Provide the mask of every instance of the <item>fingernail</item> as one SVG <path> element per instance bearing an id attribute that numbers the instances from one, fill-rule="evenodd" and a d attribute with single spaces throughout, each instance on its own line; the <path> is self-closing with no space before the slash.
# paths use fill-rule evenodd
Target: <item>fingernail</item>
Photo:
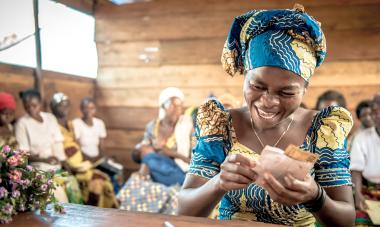
<path id="1" fill-rule="evenodd" d="M 264 179 L 269 180 L 269 174 L 265 173 L 264 174 Z"/>

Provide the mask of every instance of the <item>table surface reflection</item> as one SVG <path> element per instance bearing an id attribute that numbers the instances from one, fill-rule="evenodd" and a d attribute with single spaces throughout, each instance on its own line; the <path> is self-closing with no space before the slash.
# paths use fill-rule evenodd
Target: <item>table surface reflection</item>
<path id="1" fill-rule="evenodd" d="M 107 227 L 116 226 L 141 227 L 139 226 L 158 227 L 194 227 L 198 226 L 207 227 L 214 227 L 218 226 L 229 227 L 250 227 L 254 226 L 259 227 L 274 227 L 279 225 L 266 224 L 255 222 L 233 221 L 223 221 L 213 220 L 205 218 L 184 216 L 175 216 L 138 212 L 125 211 L 124 210 L 99 208 L 91 206 L 72 204 L 64 204 L 65 210 L 64 214 L 55 213 L 50 206 L 45 213 L 33 212 L 20 213 L 14 217 L 11 223 L 3 226 L 37 227 L 50 226 L 66 226 L 75 227 L 84 226 L 98 227 L 102 226 Z M 169 225 L 164 225 L 165 221 L 169 223 Z"/>

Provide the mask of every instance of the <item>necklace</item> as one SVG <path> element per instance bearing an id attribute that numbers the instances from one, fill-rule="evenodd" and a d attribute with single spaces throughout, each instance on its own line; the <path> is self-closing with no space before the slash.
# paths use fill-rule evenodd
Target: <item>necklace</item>
<path id="1" fill-rule="evenodd" d="M 276 147 L 278 144 L 282 139 L 288 131 L 294 120 L 294 115 L 292 115 L 291 120 L 287 127 L 283 132 L 278 139 L 278 140 L 271 146 Z M 265 147 L 264 144 L 258 134 L 254 128 L 252 117 L 251 115 L 250 117 L 251 123 L 251 127 L 255 135 L 258 139 L 263 149 Z"/>

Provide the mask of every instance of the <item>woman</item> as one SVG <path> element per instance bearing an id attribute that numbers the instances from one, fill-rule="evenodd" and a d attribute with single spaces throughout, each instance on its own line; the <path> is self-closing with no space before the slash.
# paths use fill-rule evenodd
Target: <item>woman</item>
<path id="1" fill-rule="evenodd" d="M 0 147 L 3 147 L 4 145 L 8 145 L 14 148 L 18 147 L 17 146 L 17 142 L 14 133 L 14 129 L 12 124 L 14 120 L 15 116 L 16 102 L 13 96 L 5 92 L 0 92 Z"/>
<path id="2" fill-rule="evenodd" d="M 236 18 L 233 24 L 223 51 L 222 62 L 225 70 L 231 75 L 245 72 L 243 91 L 247 107 L 228 111 L 217 101 L 209 101 L 199 108 L 196 130 L 198 142 L 193 152 L 190 168 L 179 196 L 179 215 L 207 216 L 220 200 L 219 219 L 233 219 L 248 220 L 289 225 L 314 226 L 317 221 L 327 226 L 353 226 L 355 214 L 353 206 L 348 154 L 345 145 L 345 139 L 352 126 L 352 119 L 348 111 L 341 107 L 329 107 L 319 112 L 300 108 L 301 103 L 314 69 L 322 63 L 326 53 L 325 40 L 319 23 L 303 11 L 303 7 L 298 5 L 292 10 L 254 10 Z M 310 175 L 303 180 L 297 180 L 292 176 L 285 176 L 283 185 L 269 173 L 264 174 L 264 188 L 254 184 L 257 176 L 253 170 L 263 148 L 268 145 L 284 149 L 291 144 L 297 144 L 304 150 L 320 155 Z"/>
<path id="3" fill-rule="evenodd" d="M 29 161 L 35 168 L 45 171 L 54 170 L 58 176 L 62 173 L 62 165 L 66 165 L 66 156 L 63 147 L 63 137 L 61 133 L 56 119 L 52 114 L 41 111 L 42 101 L 40 93 L 34 89 L 30 89 L 20 93 L 26 114 L 18 120 L 15 130 L 17 141 L 19 145 L 19 149 L 30 152 Z M 61 202 L 81 203 L 81 195 L 78 184 L 73 176 L 64 176 L 66 177 L 56 177 L 56 183 L 61 182 L 63 186 L 57 188 L 55 195 Z"/>
<path id="4" fill-rule="evenodd" d="M 75 136 L 79 143 L 83 152 L 85 159 L 92 161 L 96 161 L 102 157 L 102 152 L 103 142 L 106 137 L 106 130 L 104 122 L 100 119 L 95 117 L 96 111 L 95 101 L 91 98 L 87 97 L 81 100 L 80 108 L 82 112 L 82 118 L 78 118 L 73 120 L 73 124 Z"/>
<path id="5" fill-rule="evenodd" d="M 39 168 L 45 170 L 52 169 L 57 170 L 61 168 L 61 162 L 65 161 L 66 157 L 64 153 L 62 141 L 64 140 L 59 129 L 57 121 L 53 115 L 49 113 L 41 111 L 42 105 L 41 95 L 37 90 L 30 89 L 20 93 L 20 96 L 22 100 L 26 114 L 18 120 L 15 130 L 18 143 L 20 149 L 28 151 L 31 153 L 29 160 L 33 164 Z"/>
<path id="6" fill-rule="evenodd" d="M 58 121 L 61 132 L 63 136 L 63 144 L 65 153 L 67 157 L 67 161 L 68 165 L 74 173 L 81 186 L 82 194 L 85 204 L 106 208 L 117 208 L 118 204 L 114 193 L 112 184 L 108 176 L 100 171 L 92 168 L 92 163 L 83 160 L 82 153 L 78 144 L 75 140 L 72 122 L 68 120 L 69 109 L 70 107 L 70 102 L 67 96 L 62 93 L 55 93 L 52 98 L 50 105 L 52 111 Z"/>
<path id="7" fill-rule="evenodd" d="M 159 116 L 147 124 L 143 140 L 138 144 L 133 152 L 133 159 L 137 162 L 142 164 L 139 172 L 133 173 L 118 194 L 121 204 L 121 209 L 136 211 L 142 211 L 155 213 L 176 214 L 178 205 L 177 194 L 179 190 L 179 185 L 183 183 L 185 174 L 181 167 L 186 168 L 185 164 L 189 163 L 190 140 L 191 136 L 192 120 L 191 116 L 185 117 L 181 116 L 183 112 L 183 105 L 184 95 L 178 88 L 170 87 L 163 90 L 159 97 Z M 179 159 L 183 163 L 176 163 Z M 189 114 L 193 111 L 189 110 Z"/>

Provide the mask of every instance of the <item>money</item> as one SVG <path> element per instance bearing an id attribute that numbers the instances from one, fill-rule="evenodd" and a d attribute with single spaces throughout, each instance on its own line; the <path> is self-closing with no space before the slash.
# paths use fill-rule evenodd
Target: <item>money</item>
<path id="1" fill-rule="evenodd" d="M 290 144 L 285 151 L 279 148 L 268 146 L 266 146 L 263 150 L 255 168 L 252 169 L 257 173 L 258 177 L 256 182 L 259 186 L 263 186 L 265 182 L 264 177 L 263 178 L 264 173 L 269 173 L 273 175 L 281 184 L 285 184 L 284 177 L 289 174 L 295 178 L 300 180 L 304 180 L 307 175 L 313 167 L 315 162 L 318 160 L 319 156 L 315 154 L 302 150 L 296 146 Z"/>

